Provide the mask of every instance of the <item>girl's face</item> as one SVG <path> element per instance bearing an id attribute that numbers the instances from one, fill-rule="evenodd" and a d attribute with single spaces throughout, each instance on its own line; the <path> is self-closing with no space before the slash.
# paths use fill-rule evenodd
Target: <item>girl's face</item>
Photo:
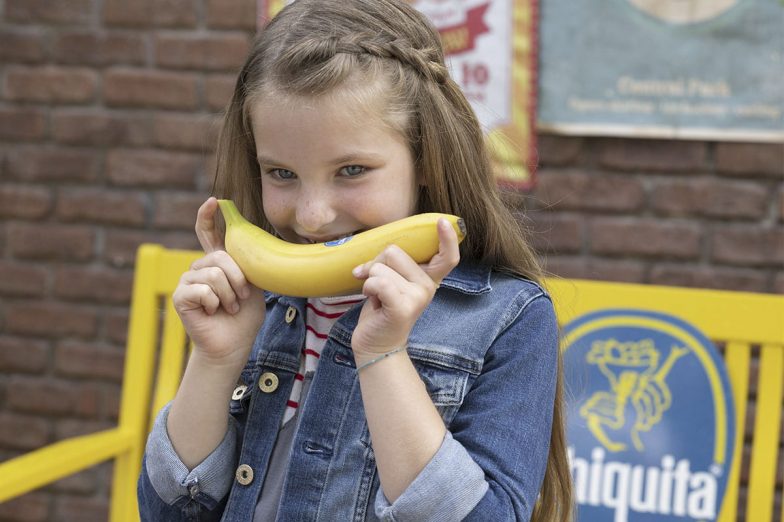
<path id="1" fill-rule="evenodd" d="M 252 106 L 251 117 L 261 175 L 263 210 L 269 222 L 283 239 L 294 243 L 324 242 L 360 232 L 414 214 L 419 186 L 410 151 L 402 135 L 384 123 L 380 116 L 368 110 L 359 110 L 337 96 L 275 100 L 268 97 Z"/>

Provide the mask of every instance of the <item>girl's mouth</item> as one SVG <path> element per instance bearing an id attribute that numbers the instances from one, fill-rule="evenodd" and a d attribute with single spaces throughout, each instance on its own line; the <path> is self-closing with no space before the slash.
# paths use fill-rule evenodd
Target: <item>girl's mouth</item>
<path id="1" fill-rule="evenodd" d="M 302 238 L 309 244 L 313 244 L 330 243 L 339 242 L 351 237 L 357 234 L 362 231 L 355 231 L 346 234 L 333 236 L 331 237 L 314 239 L 306 238 Z"/>

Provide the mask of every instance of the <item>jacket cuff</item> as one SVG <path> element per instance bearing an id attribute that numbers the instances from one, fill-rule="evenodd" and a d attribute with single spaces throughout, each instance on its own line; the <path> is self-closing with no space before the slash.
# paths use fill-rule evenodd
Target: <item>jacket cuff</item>
<path id="1" fill-rule="evenodd" d="M 461 444 L 453 438 L 451 433 L 447 431 L 441 446 L 431 460 L 396 501 L 390 505 L 380 486 L 375 501 L 375 513 L 381 520 L 398 522 L 411 521 L 431 522 L 461 520 L 471 512 L 484 496 L 489 487 L 483 471 Z"/>
<path id="2" fill-rule="evenodd" d="M 231 418 L 225 437 L 215 450 L 194 469 L 189 471 L 177 454 L 168 435 L 166 425 L 171 402 L 159 412 L 147 441 L 145 465 L 150 481 L 156 492 L 165 503 L 172 505 L 181 497 L 196 498 L 198 494 L 206 495 L 217 503 L 228 493 L 233 479 L 236 448 L 236 428 Z"/>

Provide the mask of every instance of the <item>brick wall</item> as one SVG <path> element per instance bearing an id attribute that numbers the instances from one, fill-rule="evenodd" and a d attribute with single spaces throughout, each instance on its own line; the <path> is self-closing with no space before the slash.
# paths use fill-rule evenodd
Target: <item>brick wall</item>
<path id="1" fill-rule="evenodd" d="M 159 241 L 171 246 L 193 248 L 198 246 L 192 231 L 195 212 L 211 185 L 212 155 L 222 108 L 230 97 L 236 72 L 245 57 L 255 26 L 255 2 L 251 0 L 0 0 L 0 461 L 58 439 L 113 426 L 117 418 L 134 251 L 142 241 Z M 102 466 L 0 506 L 0 521 L 106 521 L 109 465 Z"/>
<path id="2" fill-rule="evenodd" d="M 0 461 L 59 439 L 108 427 L 116 423 L 134 253 L 140 242 L 155 241 L 174 247 L 196 248 L 192 229 L 195 212 L 211 186 L 212 158 L 220 111 L 230 96 L 236 71 L 246 52 L 256 21 L 253 0 L 0 0 Z M 549 271 L 563 276 L 784 293 L 784 146 L 771 145 L 540 136 L 539 187 L 519 204 L 528 209 L 537 248 L 547 256 Z M 109 465 L 103 465 L 0 506 L 0 521 L 106 521 Z"/>
<path id="3" fill-rule="evenodd" d="M 784 293 L 784 145 L 737 143 L 539 136 L 540 165 L 537 188 L 527 205 L 534 230 L 535 245 L 546 255 L 548 270 L 562 276 L 732 290 Z"/>

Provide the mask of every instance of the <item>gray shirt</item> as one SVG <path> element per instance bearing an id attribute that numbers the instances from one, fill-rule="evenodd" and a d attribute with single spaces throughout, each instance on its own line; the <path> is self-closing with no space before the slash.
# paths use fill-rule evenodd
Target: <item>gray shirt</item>
<path id="1" fill-rule="evenodd" d="M 300 407 L 296 409 L 294 416 L 285 423 L 279 431 L 271 456 L 263 486 L 254 513 L 253 522 L 273 522 L 276 518 L 279 504 L 281 497 L 293 441 L 299 416 Z M 308 393 L 314 372 L 305 372 L 300 402 L 304 403 Z"/>

